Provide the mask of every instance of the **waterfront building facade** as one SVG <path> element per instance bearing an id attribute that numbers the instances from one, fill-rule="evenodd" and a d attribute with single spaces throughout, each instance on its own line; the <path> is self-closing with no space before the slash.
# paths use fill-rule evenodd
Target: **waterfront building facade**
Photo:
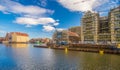
<path id="1" fill-rule="evenodd" d="M 110 43 L 111 42 L 111 38 L 110 25 L 108 17 L 104 16 L 106 17 L 99 17 L 98 31 L 98 43 Z"/>
<path id="2" fill-rule="evenodd" d="M 98 33 L 98 26 L 99 20 L 98 22 L 99 16 L 99 14 L 98 13 L 94 13 L 90 11 L 86 12 L 85 13 L 83 17 L 82 16 L 82 20 L 81 24 L 82 22 L 81 27 L 81 38 L 82 42 L 87 43 L 97 43 Z"/>
<path id="3" fill-rule="evenodd" d="M 68 29 L 70 31 L 78 34 L 79 38 L 79 42 L 81 42 L 81 26 L 74 26 L 76 27 L 72 27 Z"/>
<path id="4" fill-rule="evenodd" d="M 79 35 L 77 33 L 69 31 L 70 30 L 65 30 L 61 31 L 58 31 L 54 32 L 53 37 L 53 41 L 56 43 L 78 43 L 79 41 Z"/>
<path id="5" fill-rule="evenodd" d="M 31 43 L 42 43 L 46 44 L 51 42 L 51 39 L 47 38 L 33 38 L 28 41 Z"/>
<path id="6" fill-rule="evenodd" d="M 9 32 L 11 33 L 7 33 L 5 39 L 8 43 L 27 43 L 29 41 L 29 37 L 28 34 L 19 32 Z"/>
<path id="7" fill-rule="evenodd" d="M 112 9 L 111 10 L 109 14 L 111 27 L 111 42 L 114 43 L 120 43 L 120 5 L 119 7 Z"/>
<path id="8" fill-rule="evenodd" d="M 84 43 L 97 43 L 95 44 L 100 43 L 104 43 L 106 44 L 111 43 L 109 44 L 114 43 L 120 43 L 120 6 L 118 7 L 110 10 L 110 11 L 108 15 L 108 16 L 101 17 L 100 18 L 99 13 L 94 13 L 89 11 L 85 13 L 82 19 L 81 30 L 81 39 L 83 42 Z"/>

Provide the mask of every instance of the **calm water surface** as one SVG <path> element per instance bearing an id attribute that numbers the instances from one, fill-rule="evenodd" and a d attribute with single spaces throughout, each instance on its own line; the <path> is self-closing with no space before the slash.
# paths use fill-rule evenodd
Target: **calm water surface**
<path id="1" fill-rule="evenodd" d="M 18 44 L 6 45 L 0 44 L 0 70 L 120 70 L 120 56 L 118 55 L 105 54 L 101 55 L 97 53 L 89 53 L 85 52 L 71 51 L 66 52 L 63 50 L 57 50 L 45 48 L 39 48 L 33 47 L 33 45 L 22 44 Z"/>

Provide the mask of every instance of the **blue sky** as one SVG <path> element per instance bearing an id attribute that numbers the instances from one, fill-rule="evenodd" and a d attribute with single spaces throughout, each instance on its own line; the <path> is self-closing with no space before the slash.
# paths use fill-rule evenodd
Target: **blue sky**
<path id="1" fill-rule="evenodd" d="M 55 29 L 53 26 L 56 26 L 58 30 L 59 29 L 67 29 L 73 26 L 80 26 L 80 21 L 83 14 L 82 12 L 84 12 L 88 10 L 97 12 L 97 11 L 101 10 L 104 11 L 104 12 L 99 13 L 103 16 L 108 14 L 105 14 L 108 12 L 110 8 L 116 7 L 120 5 L 120 4 L 119 0 L 0 0 L 0 37 L 4 37 L 7 32 L 24 32 L 29 34 L 30 38 L 47 37 L 51 38 L 52 35 Z M 108 10 L 106 11 L 103 10 Z"/>

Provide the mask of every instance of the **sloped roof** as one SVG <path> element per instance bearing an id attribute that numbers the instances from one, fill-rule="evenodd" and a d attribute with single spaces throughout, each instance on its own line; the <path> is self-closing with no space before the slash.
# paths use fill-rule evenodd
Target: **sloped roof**
<path id="1" fill-rule="evenodd" d="M 11 32 L 11 34 L 15 34 L 14 33 L 21 36 L 30 36 L 28 34 L 19 32 Z"/>
<path id="2" fill-rule="evenodd" d="M 69 36 L 74 36 L 79 37 L 79 35 L 77 33 L 69 31 Z"/>

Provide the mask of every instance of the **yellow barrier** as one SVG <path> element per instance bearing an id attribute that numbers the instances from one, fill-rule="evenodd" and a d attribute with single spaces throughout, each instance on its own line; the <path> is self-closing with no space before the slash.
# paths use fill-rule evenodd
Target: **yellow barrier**
<path id="1" fill-rule="evenodd" d="M 65 52 L 67 55 L 68 51 L 68 48 L 65 48 Z"/>
<path id="2" fill-rule="evenodd" d="M 117 48 L 120 48 L 120 44 L 119 45 L 118 43 Z"/>
<path id="3" fill-rule="evenodd" d="M 104 54 L 104 51 L 102 50 L 99 51 L 100 54 Z"/>

